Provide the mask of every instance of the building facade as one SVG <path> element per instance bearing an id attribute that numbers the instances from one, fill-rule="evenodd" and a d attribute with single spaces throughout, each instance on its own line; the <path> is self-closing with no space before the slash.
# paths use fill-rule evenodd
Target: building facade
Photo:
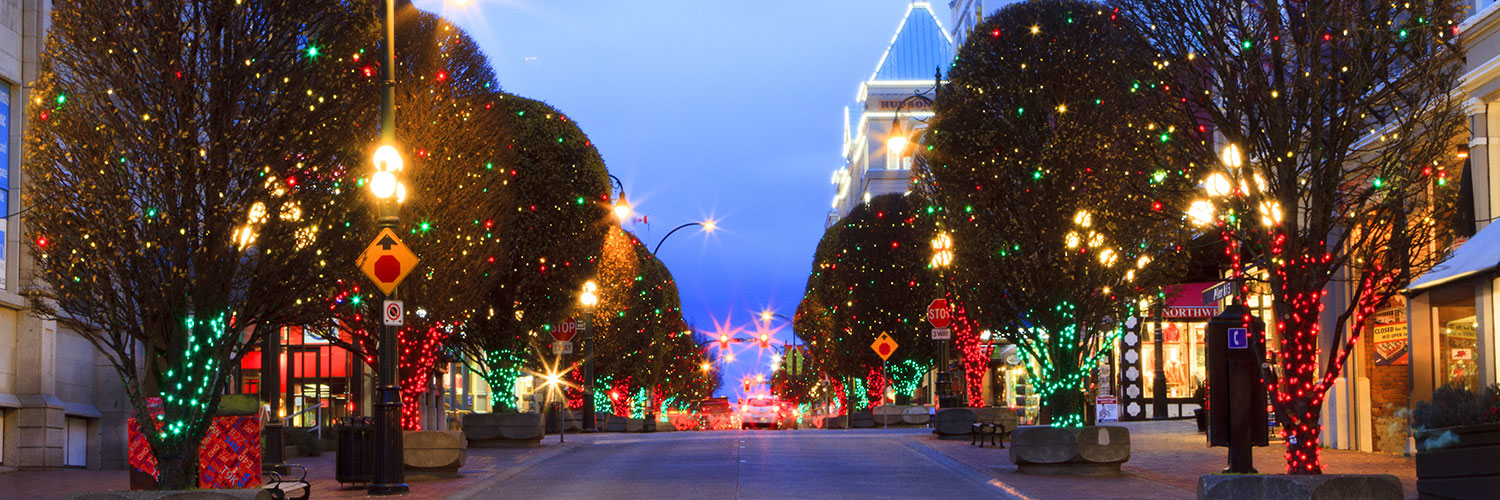
<path id="1" fill-rule="evenodd" d="M 1500 382 L 1500 354 L 1497 350 L 1497 315 L 1500 311 L 1500 272 L 1500 225 L 1493 222 L 1500 214 L 1500 151 L 1492 141 L 1500 142 L 1500 4 L 1492 0 L 1472 0 L 1471 16 L 1460 25 L 1460 39 L 1467 56 L 1459 87 L 1469 119 L 1468 149 L 1456 153 L 1465 163 L 1461 182 L 1465 197 L 1471 199 L 1475 233 L 1465 241 L 1451 248 L 1449 259 L 1410 285 L 1404 310 L 1408 334 L 1407 352 L 1409 385 L 1408 404 L 1430 399 L 1434 389 L 1450 383 L 1475 389 Z M 1382 341 L 1378 330 L 1373 341 Z"/>
<path id="2" fill-rule="evenodd" d="M 123 469 L 126 463 L 125 422 L 131 410 L 114 369 L 87 340 L 64 324 L 34 316 L 21 293 L 33 283 L 34 271 L 29 250 L 20 237 L 26 222 L 23 200 L 27 179 L 23 164 L 24 133 L 29 122 L 24 112 L 31 84 L 37 76 L 38 61 L 49 24 L 50 0 L 0 0 L 0 204 L 6 216 L 0 223 L 0 469 L 62 468 Z"/>
<path id="3" fill-rule="evenodd" d="M 932 116 L 932 100 L 935 96 L 936 85 L 946 73 L 953 51 L 953 41 L 927 2 L 912 2 L 897 29 L 890 44 L 870 77 L 859 84 L 854 111 L 846 107 L 842 154 L 846 164 L 832 176 L 836 191 L 827 221 L 831 225 L 861 203 L 881 194 L 908 192 L 911 181 L 911 160 L 908 146 L 916 142 L 926 120 Z"/>

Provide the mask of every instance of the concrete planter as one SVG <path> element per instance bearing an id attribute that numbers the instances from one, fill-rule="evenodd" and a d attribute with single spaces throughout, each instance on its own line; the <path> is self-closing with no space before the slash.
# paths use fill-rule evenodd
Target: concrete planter
<path id="1" fill-rule="evenodd" d="M 1130 439 L 1128 428 L 1113 426 L 1089 426 L 1077 428 L 1056 428 L 1048 426 L 1019 426 L 1011 435 L 1010 457 L 1020 473 L 1061 475 L 1108 476 L 1120 475 L 1120 465 L 1130 458 Z"/>
<path id="2" fill-rule="evenodd" d="M 850 414 L 849 421 L 850 428 L 872 428 L 876 426 L 876 421 L 872 411 L 866 410 L 864 411 L 857 411 Z"/>
<path id="3" fill-rule="evenodd" d="M 1358 475 L 1210 474 L 1199 477 L 1197 499 L 1205 500 L 1402 500 L 1403 492 L 1400 481 L 1396 476 L 1387 474 L 1371 475 Z"/>
<path id="4" fill-rule="evenodd" d="M 427 431 L 405 431 L 403 439 L 404 451 L 403 455 L 405 468 L 408 478 L 457 478 L 457 471 L 466 461 L 467 442 L 462 431 L 445 431 L 429 430 Z"/>
<path id="5" fill-rule="evenodd" d="M 540 446 L 540 442 L 545 435 L 545 426 L 543 415 L 538 413 L 473 413 L 464 415 L 462 419 L 463 433 L 470 447 L 479 448 L 507 448 Z"/>
<path id="6" fill-rule="evenodd" d="M 1485 424 L 1415 431 L 1413 435 L 1419 452 L 1415 455 L 1418 493 L 1424 498 L 1450 498 L 1454 499 L 1491 498 L 1500 490 L 1500 442 L 1500 424 Z"/>
<path id="7" fill-rule="evenodd" d="M 822 424 L 822 428 L 827 429 L 842 429 L 846 428 L 846 418 L 842 416 L 829 416 L 827 417 L 823 417 Z"/>
<path id="8" fill-rule="evenodd" d="M 70 500 L 272 500 L 272 496 L 269 491 L 257 488 L 248 489 L 214 490 L 207 489 L 199 490 L 172 490 L 132 491 L 117 491 L 85 493 L 72 496 Z"/>
<path id="9" fill-rule="evenodd" d="M 904 422 L 902 418 L 906 407 L 895 405 L 883 405 L 874 408 L 872 411 L 875 426 L 889 427 L 893 425 L 898 426 L 903 425 Z"/>
<path id="10" fill-rule="evenodd" d="M 601 429 L 606 432 L 627 432 L 629 425 L 629 418 L 620 416 L 608 415 L 604 423 L 600 428 Z"/>
<path id="11" fill-rule="evenodd" d="M 950 408 L 937 411 L 933 421 L 933 432 L 939 439 L 954 440 L 961 440 L 968 439 L 972 429 L 972 424 L 976 422 L 976 415 L 973 410 L 966 408 Z"/>
<path id="12" fill-rule="evenodd" d="M 926 426 L 932 422 L 932 416 L 927 407 L 923 406 L 911 406 L 905 408 L 901 417 L 902 423 L 909 426 Z"/>

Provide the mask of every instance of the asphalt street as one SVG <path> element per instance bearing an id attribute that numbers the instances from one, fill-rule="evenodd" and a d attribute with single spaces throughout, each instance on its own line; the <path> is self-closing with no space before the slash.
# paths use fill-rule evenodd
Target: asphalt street
<path id="1" fill-rule="evenodd" d="M 453 499 L 521 498 L 536 499 L 617 499 L 908 498 L 1007 498 L 1002 489 L 990 483 L 990 476 L 949 458 L 924 445 L 920 436 L 930 430 L 873 430 L 726 431 L 641 434 L 600 434 L 571 437 L 577 444 L 495 476 L 454 495 Z"/>

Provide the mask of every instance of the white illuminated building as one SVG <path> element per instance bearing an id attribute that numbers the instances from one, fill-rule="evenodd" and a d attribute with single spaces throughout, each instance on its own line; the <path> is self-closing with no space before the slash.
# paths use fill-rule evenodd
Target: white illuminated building
<path id="1" fill-rule="evenodd" d="M 826 224 L 831 225 L 869 198 L 883 194 L 908 192 L 911 184 L 911 159 L 901 155 L 902 139 L 914 129 L 925 127 L 924 121 L 933 115 L 931 104 L 936 79 L 946 74 L 954 49 L 953 38 L 939 20 L 929 2 L 912 2 L 870 78 L 859 84 L 854 111 L 845 107 L 843 153 L 846 165 L 834 173 L 832 181 L 837 191 Z M 892 136 L 892 124 L 898 117 L 898 107 L 901 136 Z M 906 99 L 919 93 L 928 99 Z"/>

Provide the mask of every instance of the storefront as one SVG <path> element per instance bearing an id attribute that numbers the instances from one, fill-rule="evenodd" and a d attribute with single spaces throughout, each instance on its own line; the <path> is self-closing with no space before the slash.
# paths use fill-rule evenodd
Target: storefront
<path id="1" fill-rule="evenodd" d="M 1410 383 L 1409 405 L 1430 399 L 1433 390 L 1444 385 L 1457 385 L 1476 390 L 1497 381 L 1496 331 L 1494 318 L 1500 307 L 1495 292 L 1500 283 L 1496 270 L 1500 262 L 1500 224 L 1491 223 L 1453 251 L 1450 258 L 1430 272 L 1413 281 L 1407 290 L 1406 314 L 1409 345 L 1407 349 Z"/>

